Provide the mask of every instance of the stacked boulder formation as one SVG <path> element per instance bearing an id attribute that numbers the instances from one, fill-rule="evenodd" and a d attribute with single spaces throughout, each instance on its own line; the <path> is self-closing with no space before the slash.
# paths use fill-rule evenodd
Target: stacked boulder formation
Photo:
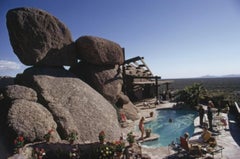
<path id="1" fill-rule="evenodd" d="M 113 140 L 119 138 L 121 132 L 118 119 L 117 111 L 125 113 L 128 119 L 135 120 L 139 119 L 138 112 L 127 96 L 123 94 L 122 89 L 123 80 L 122 79 L 121 66 L 124 62 L 124 58 L 122 50 L 119 44 L 102 38 L 91 36 L 82 36 L 73 42 L 69 29 L 61 22 L 57 18 L 42 10 L 31 8 L 18 8 L 7 11 L 7 26 L 11 44 L 15 53 L 21 62 L 29 67 L 22 73 L 17 75 L 13 84 L 6 87 L 3 93 L 4 97 L 7 101 L 4 106 L 7 111 L 6 119 L 10 129 L 16 133 L 24 136 L 30 142 L 42 140 L 44 135 L 50 130 L 54 130 L 53 138 L 52 140 L 56 142 L 67 138 L 68 134 L 72 132 L 77 132 L 78 136 L 78 143 L 93 142 L 98 141 L 98 133 L 103 130 L 105 131 L 107 140 Z"/>

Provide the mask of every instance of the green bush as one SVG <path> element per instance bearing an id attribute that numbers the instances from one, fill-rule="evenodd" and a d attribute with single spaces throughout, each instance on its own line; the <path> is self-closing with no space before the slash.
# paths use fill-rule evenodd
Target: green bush
<path id="1" fill-rule="evenodd" d="M 176 101 L 179 102 L 183 102 L 188 105 L 194 106 L 198 105 L 200 100 L 205 96 L 206 92 L 205 88 L 203 87 L 201 83 L 194 83 L 194 84 L 190 86 L 186 86 L 183 90 L 180 90 L 177 94 Z"/>

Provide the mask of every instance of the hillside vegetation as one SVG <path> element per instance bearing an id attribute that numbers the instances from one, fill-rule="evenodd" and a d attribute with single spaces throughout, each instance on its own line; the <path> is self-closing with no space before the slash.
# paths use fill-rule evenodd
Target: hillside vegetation
<path id="1" fill-rule="evenodd" d="M 209 99 L 212 99 L 216 104 L 217 105 L 221 106 L 224 100 L 224 104 L 226 101 L 231 105 L 233 105 L 235 101 L 236 102 L 240 103 L 240 79 L 239 77 L 235 77 L 233 78 L 201 78 L 181 79 L 175 79 L 173 83 L 169 86 L 170 90 L 183 90 L 187 87 L 189 87 L 197 83 L 201 84 L 201 85 L 206 91 L 204 95 L 208 97 L 203 100 L 198 101 L 201 102 L 205 102 Z"/>

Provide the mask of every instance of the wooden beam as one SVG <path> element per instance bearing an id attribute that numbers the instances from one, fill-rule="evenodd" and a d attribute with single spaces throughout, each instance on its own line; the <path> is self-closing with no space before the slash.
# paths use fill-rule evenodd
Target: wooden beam
<path id="1" fill-rule="evenodd" d="M 142 57 L 141 61 L 145 66 L 147 69 L 147 71 L 148 69 L 151 74 L 153 73 L 151 71 L 145 62 L 144 61 Z"/>
<path id="2" fill-rule="evenodd" d="M 140 64 L 139 67 L 145 67 L 145 64 Z"/>
<path id="3" fill-rule="evenodd" d="M 124 64 L 128 64 L 132 62 L 135 62 L 142 59 L 143 57 L 138 56 L 133 58 L 132 58 L 124 61 Z"/>
<path id="4" fill-rule="evenodd" d="M 157 79 L 155 78 L 160 79 L 162 78 L 159 76 L 153 76 L 149 77 L 139 76 L 132 76 L 132 78 L 136 78 L 139 79 L 137 78 L 150 79 Z"/>

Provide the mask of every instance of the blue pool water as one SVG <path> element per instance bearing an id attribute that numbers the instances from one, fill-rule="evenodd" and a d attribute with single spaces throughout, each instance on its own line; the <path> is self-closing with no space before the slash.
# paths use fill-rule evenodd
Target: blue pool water
<path id="1" fill-rule="evenodd" d="M 197 116 L 197 112 L 196 111 L 188 110 L 180 110 L 164 109 L 162 110 L 158 110 L 157 112 L 157 116 L 156 120 L 150 122 L 145 124 L 145 129 L 147 128 L 151 128 L 153 133 L 157 134 L 160 136 L 158 140 L 151 141 L 142 143 L 142 145 L 145 145 L 151 147 L 155 147 L 168 146 L 172 141 L 176 141 L 176 138 L 178 138 L 184 134 L 186 132 L 187 132 L 191 135 L 193 134 L 194 130 L 194 120 Z M 169 122 L 170 117 L 172 120 L 172 122 Z"/>

